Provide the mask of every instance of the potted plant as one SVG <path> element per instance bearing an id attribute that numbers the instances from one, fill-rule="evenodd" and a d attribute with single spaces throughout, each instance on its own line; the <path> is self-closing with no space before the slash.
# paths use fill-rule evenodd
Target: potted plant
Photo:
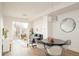
<path id="1" fill-rule="evenodd" d="M 9 33 L 8 29 L 4 28 L 2 29 L 2 33 L 5 39 L 8 37 L 8 31 Z"/>

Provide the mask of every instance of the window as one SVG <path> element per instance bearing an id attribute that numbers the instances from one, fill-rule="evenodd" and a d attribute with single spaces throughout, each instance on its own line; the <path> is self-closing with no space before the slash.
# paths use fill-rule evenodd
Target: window
<path id="1" fill-rule="evenodd" d="M 25 37 L 27 35 L 28 23 L 18 22 L 13 22 L 13 29 L 14 37 L 17 38 L 21 39 L 23 37 L 20 37 L 24 35 Z"/>

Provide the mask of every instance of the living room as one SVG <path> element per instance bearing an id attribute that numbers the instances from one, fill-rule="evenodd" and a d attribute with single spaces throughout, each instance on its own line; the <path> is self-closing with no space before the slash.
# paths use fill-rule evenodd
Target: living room
<path id="1" fill-rule="evenodd" d="M 0 40 L 1 44 L 0 42 L 1 47 L 0 48 L 0 52 L 3 52 L 0 55 L 7 56 L 47 56 L 51 55 L 53 56 L 54 54 L 59 56 L 79 56 L 79 45 L 78 47 L 79 42 L 78 37 L 79 39 L 78 33 L 79 35 L 78 31 L 79 27 L 78 29 L 79 20 L 78 22 L 79 16 L 78 18 L 79 13 L 78 15 L 79 9 L 79 3 L 75 2 L 4 2 L 0 3 L 0 10 L 1 14 L 0 15 L 0 39 L 3 39 L 1 40 Z M 39 35 L 43 36 L 42 39 L 43 40 L 45 41 L 46 40 L 48 41 L 52 39 L 57 39 L 56 43 L 54 44 L 52 41 L 52 44 L 50 44 L 46 42 L 36 42 L 36 39 L 40 37 L 37 37 Z M 65 48 L 67 48 L 66 53 L 65 51 L 63 55 L 62 53 L 62 49 L 64 48 L 59 48 L 63 45 L 67 45 L 65 44 L 67 40 L 69 40 L 69 44 L 66 46 L 69 46 Z M 68 21 L 69 22 L 64 24 L 64 20 L 65 21 L 68 20 Z M 35 42 L 32 41 L 30 44 L 29 40 L 30 42 L 32 38 L 33 41 L 33 38 Z M 34 35 L 37 34 L 36 37 L 35 37 L 31 35 Z M 53 45 L 57 45 L 56 47 L 53 47 Z M 34 46 L 33 44 L 34 42 Z"/>

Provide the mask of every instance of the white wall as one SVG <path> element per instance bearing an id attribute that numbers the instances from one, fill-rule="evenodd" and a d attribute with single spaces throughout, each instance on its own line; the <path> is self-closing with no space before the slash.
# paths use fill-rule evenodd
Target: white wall
<path id="1" fill-rule="evenodd" d="M 49 35 L 50 36 L 53 37 L 53 24 L 54 22 L 53 21 L 56 21 L 56 16 L 54 17 L 52 17 L 48 15 L 43 15 L 45 16 L 40 17 L 32 22 L 32 26 L 33 28 L 35 33 L 40 33 L 43 34 L 44 39 L 47 39 Z M 38 28 L 38 32 L 37 31 Z M 52 19 L 53 19 L 54 20 L 52 20 Z"/>
<path id="2" fill-rule="evenodd" d="M 70 49 L 74 51 L 75 51 L 79 52 L 79 10 L 73 10 L 75 11 L 71 11 L 67 13 L 67 12 L 60 15 L 58 15 L 58 21 L 54 22 L 53 27 L 53 36 L 59 39 L 65 40 L 70 39 L 72 42 L 70 47 L 68 48 Z M 72 18 L 74 19 L 76 23 L 76 27 L 73 32 L 67 33 L 63 32 L 60 28 L 60 24 L 63 19 L 67 17 Z"/>
<path id="3" fill-rule="evenodd" d="M 47 19 L 49 20 L 47 20 L 48 24 L 48 36 L 54 37 L 53 36 L 53 25 L 55 22 L 57 17 L 55 16 L 51 16 L 49 14 Z"/>
<path id="4" fill-rule="evenodd" d="M 0 3 L 0 57 L 2 54 L 2 30 L 1 32 L 2 28 L 2 19 L 3 21 L 2 16 L 2 3 Z"/>
<path id="5" fill-rule="evenodd" d="M 37 29 L 38 29 L 38 33 L 44 34 L 43 35 L 44 39 L 46 39 L 48 35 L 48 31 L 47 27 L 48 25 L 47 20 L 47 16 L 46 15 L 44 16 L 39 18 L 33 21 L 33 28 L 35 33 L 37 33 Z"/>
<path id="6" fill-rule="evenodd" d="M 2 16 L 0 14 L 0 55 L 2 55 Z"/>

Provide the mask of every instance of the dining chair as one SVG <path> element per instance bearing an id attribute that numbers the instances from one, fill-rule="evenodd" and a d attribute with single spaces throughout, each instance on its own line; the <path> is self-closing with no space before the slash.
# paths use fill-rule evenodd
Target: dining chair
<path id="1" fill-rule="evenodd" d="M 58 56 L 62 55 L 62 48 L 59 46 L 54 46 L 50 47 L 46 49 L 47 51 L 47 55 L 52 56 Z"/>
<path id="2" fill-rule="evenodd" d="M 71 40 L 67 40 L 65 43 L 67 44 L 65 45 L 71 45 Z"/>
<path id="3" fill-rule="evenodd" d="M 71 40 L 66 40 L 64 45 L 62 47 L 63 51 L 62 49 L 62 54 L 63 56 L 65 52 L 64 51 L 68 49 L 71 44 Z"/>
<path id="4" fill-rule="evenodd" d="M 56 46 L 48 47 L 47 45 L 47 49 L 45 50 L 47 50 L 47 54 L 51 56 L 62 56 L 64 52 L 64 49 L 68 49 L 68 46 L 71 45 L 71 40 L 66 40 L 68 41 L 65 41 L 64 45 L 60 46 Z"/>
<path id="5" fill-rule="evenodd" d="M 71 44 L 71 40 L 66 40 L 65 43 L 65 45 L 63 45 L 63 49 L 68 49 L 68 48 Z"/>

